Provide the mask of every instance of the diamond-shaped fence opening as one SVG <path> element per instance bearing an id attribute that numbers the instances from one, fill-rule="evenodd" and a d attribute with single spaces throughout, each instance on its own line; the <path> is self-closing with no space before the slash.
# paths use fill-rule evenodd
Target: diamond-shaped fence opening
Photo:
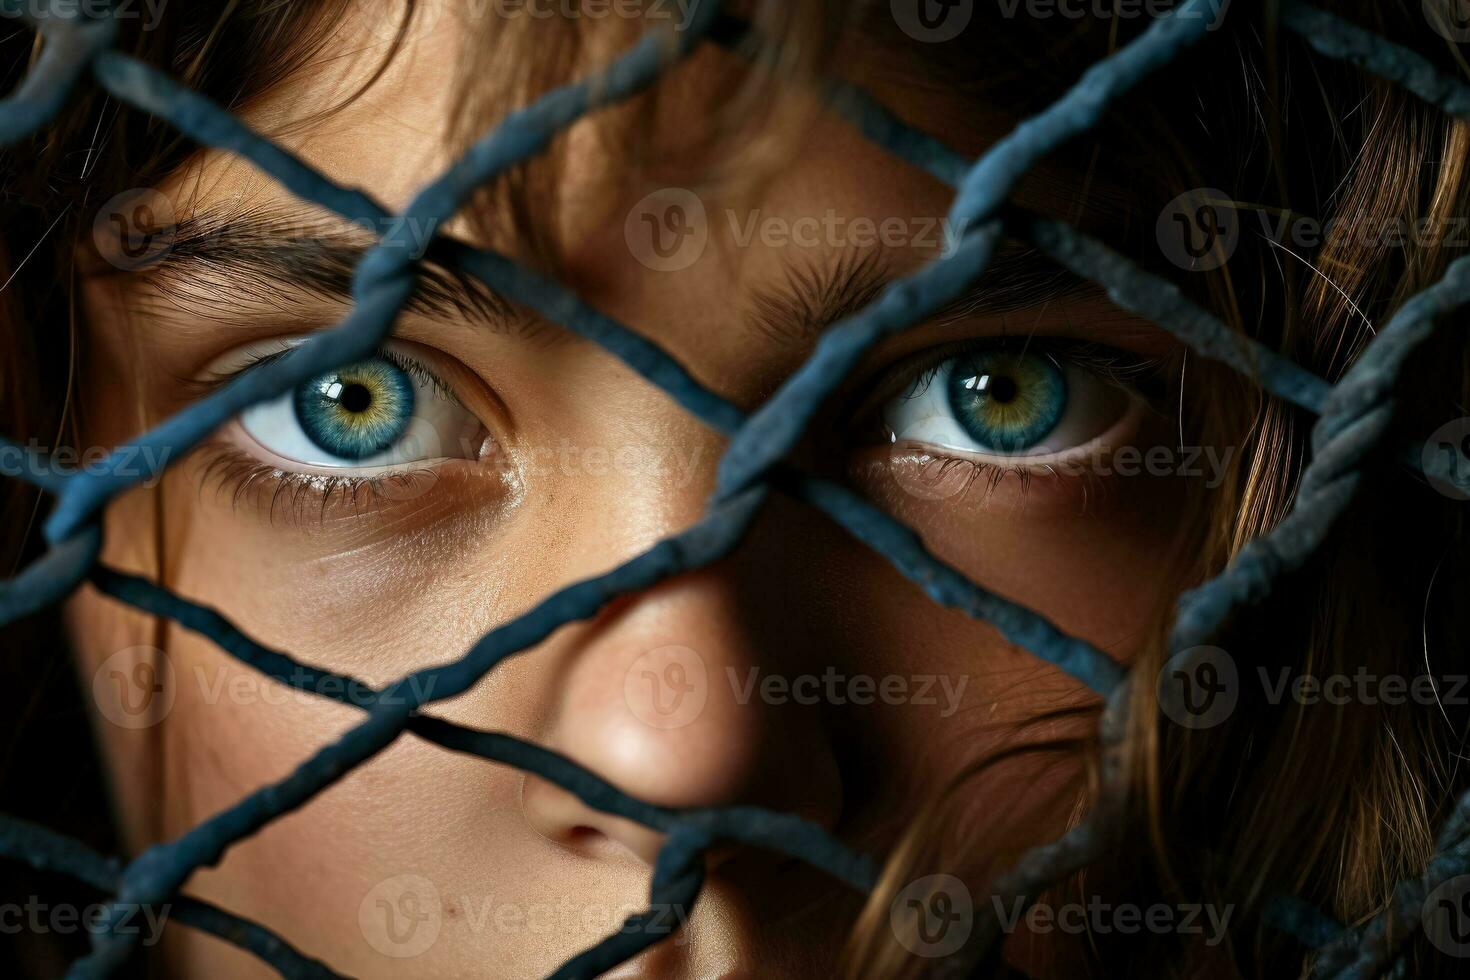
<path id="1" fill-rule="evenodd" d="M 154 115 L 200 143 L 242 155 L 299 197 L 384 234 L 354 270 L 352 311 L 341 322 L 175 415 L 84 474 L 36 476 L 35 467 L 15 466 L 7 475 L 31 480 L 56 498 L 44 530 L 49 551 L 0 587 L 0 624 L 60 601 L 87 580 L 117 600 L 204 634 L 241 662 L 282 683 L 360 708 L 362 721 L 281 779 L 125 865 L 29 822 L 0 818 L 0 854 L 70 875 L 111 895 L 111 918 L 69 976 L 104 977 L 131 955 L 134 932 L 116 928 L 128 909 L 168 902 L 176 919 L 241 946 L 289 977 L 337 976 L 263 927 L 178 892 L 196 870 L 217 863 L 230 846 L 298 807 L 408 731 L 448 749 L 519 767 L 566 789 L 593 807 L 667 834 L 652 879 L 649 910 L 561 967 L 555 977 L 591 976 L 626 960 L 668 933 L 648 925 L 661 907 L 692 905 L 703 883 L 703 854 L 720 841 L 764 847 L 808 862 L 858 890 L 875 887 L 876 865 L 809 821 L 755 807 L 675 809 L 643 803 L 559 754 L 499 733 L 480 731 L 427 716 L 419 709 L 462 693 L 503 661 L 626 593 L 712 563 L 734 548 L 772 491 L 796 495 L 877 551 L 935 600 L 991 622 L 1008 639 L 1061 668 L 1108 700 L 1103 745 L 1120 730 L 1126 670 L 1091 645 L 973 582 L 927 552 L 915 534 L 841 485 L 800 473 L 784 462 L 818 407 L 869 347 L 945 306 L 984 270 L 1004 232 L 1028 240 L 1065 267 L 1106 287 L 1114 302 L 1159 324 L 1199 353 L 1246 372 L 1268 391 L 1317 415 L 1312 453 L 1291 511 L 1272 532 L 1247 546 L 1225 573 L 1181 597 L 1169 649 L 1182 652 L 1204 647 L 1228 615 L 1313 554 L 1353 496 L 1358 469 L 1389 433 L 1392 392 L 1405 362 L 1446 313 L 1470 300 L 1470 256 L 1452 263 L 1441 280 L 1405 302 L 1336 385 L 1236 334 L 1173 287 L 1064 223 L 1016 211 L 1006 200 L 1022 174 L 1059 145 L 1096 125 L 1114 99 L 1203 39 L 1222 12 L 1218 0 L 1186 0 L 1122 49 L 1089 68 L 1066 94 L 972 161 L 903 124 L 855 87 L 833 86 L 833 104 L 867 137 L 956 188 L 948 221 L 962 232 L 957 249 L 889 286 L 872 304 L 831 327 L 803 367 L 750 416 L 702 385 L 658 345 L 588 306 L 562 286 L 497 254 L 440 237 L 444 256 L 498 293 L 598 343 L 730 440 L 707 512 L 697 524 L 603 575 L 568 586 L 484 636 L 453 662 L 416 672 L 380 690 L 259 645 L 217 612 L 99 563 L 99 511 L 127 487 L 157 474 L 137 471 L 134 460 L 170 458 L 138 451 L 190 447 L 240 411 L 377 349 L 415 288 L 426 235 L 454 215 L 476 189 L 537 152 L 588 111 L 637 95 L 697 45 L 733 38 L 748 27 L 722 14 L 714 0 L 696 0 L 676 41 L 649 35 L 595 76 L 558 88 L 504 119 L 394 215 L 357 190 L 337 185 L 206 99 L 113 47 L 117 23 L 66 0 L 0 0 L 0 16 L 25 20 L 43 37 L 40 56 L 18 88 L 0 102 L 0 144 L 14 144 L 54 118 L 84 74 L 122 102 Z M 1277 902 L 1276 923 L 1318 949 L 1321 975 L 1367 978 L 1391 963 L 1427 894 L 1470 869 L 1470 796 L 1446 823 L 1424 877 L 1400 884 L 1392 908 L 1366 925 L 1349 930 L 1299 902 Z M 1417 54 L 1313 7 L 1286 0 L 1280 22 L 1319 51 L 1395 82 L 1448 113 L 1470 118 L 1470 89 Z M 1026 898 L 1099 855 L 1109 812 L 1105 792 L 1090 818 L 1064 837 L 1030 852 L 996 883 L 996 894 Z M 1428 474 L 1453 484 L 1458 475 L 1450 469 Z"/>

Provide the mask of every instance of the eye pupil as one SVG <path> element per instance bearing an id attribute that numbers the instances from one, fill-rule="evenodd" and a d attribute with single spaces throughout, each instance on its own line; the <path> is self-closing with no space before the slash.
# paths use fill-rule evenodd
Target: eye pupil
<path id="1" fill-rule="evenodd" d="M 405 371 L 386 358 L 377 357 L 320 376 L 297 388 L 293 402 L 297 421 L 306 437 L 319 449 L 338 458 L 355 461 L 367 459 L 391 449 L 405 433 L 415 413 L 414 383 Z"/>
<path id="2" fill-rule="evenodd" d="M 1004 351 L 980 352 L 959 363 L 948 384 L 950 410 L 954 418 L 970 438 L 990 452 L 1021 453 L 1039 444 L 1060 422 L 1065 412 L 1068 394 L 1065 376 L 1051 359 L 1032 353 L 1017 354 Z"/>
<path id="3" fill-rule="evenodd" d="M 1005 403 L 1013 401 L 1017 397 L 1018 389 L 1015 379 L 1005 375 L 990 375 L 981 378 L 978 387 L 996 402 Z"/>
<path id="4" fill-rule="evenodd" d="M 345 386 L 339 397 L 339 404 L 347 411 L 353 413 L 360 413 L 366 411 L 371 405 L 373 400 L 371 391 L 362 384 L 353 383 Z"/>

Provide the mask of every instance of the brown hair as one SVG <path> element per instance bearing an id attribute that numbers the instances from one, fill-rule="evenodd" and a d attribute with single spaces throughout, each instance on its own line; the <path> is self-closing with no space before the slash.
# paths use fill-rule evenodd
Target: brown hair
<path id="1" fill-rule="evenodd" d="M 1434 280 L 1466 244 L 1438 234 L 1399 241 L 1381 231 L 1465 215 L 1470 192 L 1465 170 L 1470 129 L 1380 79 L 1313 54 L 1269 17 L 1238 8 L 1215 38 L 1116 107 L 1102 129 L 1063 151 L 1081 172 L 1129 172 L 1133 199 L 1088 211 L 1087 229 L 1182 285 L 1234 327 L 1335 380 L 1401 301 Z M 1128 828 L 1092 866 L 1056 886 L 1049 898 L 1106 893 L 1115 901 L 1187 900 L 1236 909 L 1228 943 L 1211 949 L 1177 936 L 1091 936 L 1080 951 L 1013 938 L 1007 956 L 1039 975 L 1281 975 L 1300 972 L 1309 955 L 1296 940 L 1264 922 L 1263 907 L 1276 895 L 1298 895 L 1349 924 L 1386 909 L 1395 881 L 1422 873 L 1438 826 L 1467 782 L 1454 764 L 1466 723 L 1464 706 L 1272 704 L 1248 694 L 1225 725 L 1192 733 L 1162 718 L 1153 683 L 1167 658 L 1168 596 L 1134 672 L 1118 826 Z M 613 168 L 604 198 L 665 168 L 696 161 L 700 179 L 755 188 L 790 150 L 802 127 L 770 116 L 769 85 L 817 85 L 848 46 L 884 44 L 876 69 L 962 90 L 1021 117 L 1053 100 L 1086 64 L 1122 45 L 1141 25 L 1120 20 L 1007 20 L 983 11 L 960 39 L 917 53 L 881 21 L 887 5 L 771 2 L 743 5 L 765 41 L 749 48 L 732 97 L 671 154 L 659 128 L 660 100 L 679 97 L 666 86 L 598 117 Z M 1265 603 L 1234 618 L 1218 641 L 1245 671 L 1289 665 L 1297 673 L 1406 673 L 1427 655 L 1436 674 L 1466 636 L 1464 615 L 1447 599 L 1465 585 L 1463 512 L 1384 457 L 1318 556 L 1279 583 Z M 61 117 L 39 137 L 0 156 L 6 191 L 0 202 L 0 273 L 41 244 L 0 302 L 0 423 L 11 437 L 80 442 L 64 398 L 77 349 L 74 263 L 95 207 L 122 187 L 154 184 L 194 149 L 165 126 L 83 89 Z M 1197 444 L 1239 447 L 1223 486 L 1198 495 L 1176 550 L 1181 589 L 1217 576 L 1244 544 L 1273 527 L 1291 505 L 1313 421 L 1228 370 L 1190 358 L 1181 394 Z M 157 31 L 126 24 L 121 44 L 226 106 L 238 109 L 308 64 L 350 8 L 346 1 L 219 0 L 173 5 Z M 983 896 L 987 878 L 1015 855 L 988 853 L 977 871 L 976 785 L 1014 758 L 1098 760 L 1096 740 L 1030 742 L 1018 731 L 1015 751 L 983 760 L 913 814 L 846 955 L 852 974 L 894 976 L 923 970 L 889 927 L 888 903 L 907 880 L 933 871 L 963 869 Z M 467 70 L 459 80 L 465 108 L 452 137 L 464 144 L 498 115 L 616 53 L 644 24 L 583 18 L 533 22 L 524 18 L 484 37 L 482 58 L 513 67 L 486 83 Z M 1328 230 L 1310 256 L 1250 234 L 1220 273 L 1182 277 L 1157 253 L 1152 218 L 1181 189 L 1220 187 L 1247 212 L 1316 219 Z M 560 192 L 564 139 L 546 157 L 520 166 L 480 195 L 472 214 L 486 239 L 554 272 L 562 232 L 534 220 Z M 1398 406 L 1401 442 L 1420 438 L 1465 409 L 1468 347 L 1449 329 L 1413 360 Z M 1460 68 L 1459 53 L 1424 22 L 1419 2 L 1331 4 L 1344 16 Z M 17 561 L 36 551 L 24 533 L 36 496 L 10 483 L 5 504 Z M 1096 780 L 1069 783 L 1051 831 L 1080 821 L 1097 798 Z M 1419 937 L 1408 950 L 1414 976 L 1451 976 Z M 0 43 L 10 54 L 29 41 L 14 33 Z"/>

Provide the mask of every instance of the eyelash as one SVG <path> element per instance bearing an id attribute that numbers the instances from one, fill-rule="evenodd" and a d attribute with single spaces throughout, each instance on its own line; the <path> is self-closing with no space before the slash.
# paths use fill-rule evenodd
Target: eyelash
<path id="1" fill-rule="evenodd" d="M 1168 362 L 1163 358 L 1147 358 L 1116 348 L 1091 342 L 1057 337 L 1029 337 L 1024 339 L 1000 338 L 973 338 L 927 349 L 885 370 L 879 381 L 881 395 L 870 396 L 866 401 L 880 403 L 913 385 L 915 398 L 927 390 L 944 362 L 952 358 L 981 351 L 1002 350 L 1025 350 L 1046 355 L 1092 372 L 1108 383 L 1138 391 L 1151 404 L 1156 404 L 1164 398 L 1164 371 Z"/>
<path id="2" fill-rule="evenodd" d="M 464 407 L 457 394 L 444 380 L 416 360 L 388 347 L 381 347 L 370 356 L 383 358 L 416 379 L 428 383 L 438 396 Z M 249 353 L 250 361 L 233 370 L 211 372 L 193 384 L 208 391 L 215 390 L 228 384 L 244 374 L 282 358 L 298 345 L 290 345 L 272 353 L 260 355 Z"/>
<path id="3" fill-rule="evenodd" d="M 876 408 L 912 386 L 914 398 L 923 393 L 947 360 L 976 351 L 1023 347 L 1093 372 L 1105 382 L 1139 392 L 1147 404 L 1157 407 L 1165 400 L 1167 358 L 1146 358 L 1097 343 L 1056 337 L 998 338 L 971 338 L 929 348 L 883 369 L 874 387 L 845 418 L 858 420 L 858 431 L 869 431 L 865 423 L 876 416 Z M 217 481 L 219 491 L 231 490 L 231 506 L 236 509 L 252 494 L 258 493 L 272 523 L 283 500 L 288 520 L 322 522 L 334 502 L 350 508 L 353 514 L 367 514 L 395 493 L 385 491 L 425 477 L 426 467 L 370 476 L 317 474 L 288 471 L 256 459 L 234 446 L 212 443 L 215 454 L 205 467 L 200 482 Z M 962 493 L 983 477 L 988 483 L 986 493 L 993 492 L 1007 476 L 1018 479 L 1024 496 L 1034 478 L 1048 475 L 1033 466 L 1013 465 L 949 454 L 932 448 L 921 478 L 943 480 L 958 468 L 964 470 Z M 463 405 L 456 392 L 440 377 L 417 360 L 384 347 L 375 353 L 433 389 L 438 397 Z M 188 384 L 208 391 L 222 387 L 247 372 L 286 355 L 294 347 L 285 345 L 277 352 L 255 355 L 236 369 L 212 373 Z"/>
<path id="4" fill-rule="evenodd" d="M 1029 350 L 1093 372 L 1105 382 L 1137 392 L 1149 408 L 1160 412 L 1168 397 L 1167 376 L 1172 362 L 1166 357 L 1150 358 L 1094 342 L 1062 337 L 1029 336 L 1024 338 L 1002 337 L 969 338 L 925 349 L 882 370 L 874 390 L 861 398 L 860 408 L 846 417 L 859 418 L 858 431 L 870 444 L 877 430 L 879 408 L 888 401 L 913 387 L 912 397 L 920 397 L 937 376 L 944 362 L 957 356 L 996 349 Z M 954 496 L 967 495 L 978 480 L 987 480 L 986 495 L 994 492 L 1007 477 L 1017 479 L 1023 500 L 1034 479 L 1051 477 L 1049 468 L 1026 464 L 1022 456 L 1013 464 L 950 454 L 934 446 L 924 451 L 930 462 L 923 465 L 918 478 L 937 485 L 959 470 L 963 481 Z M 1102 477 L 1085 472 L 1078 477 L 1085 500 L 1102 481 Z"/>
<path id="5" fill-rule="evenodd" d="M 394 494 L 387 492 L 388 487 L 406 487 L 429 472 L 427 467 L 409 468 L 386 474 L 366 475 L 305 473 L 285 470 L 256 459 L 236 447 L 215 439 L 205 445 L 213 454 L 204 466 L 200 479 L 202 488 L 214 483 L 218 492 L 231 491 L 231 507 L 235 510 L 253 494 L 258 494 L 272 524 L 276 520 L 278 505 L 286 501 L 285 519 L 294 524 L 325 523 L 327 510 L 336 503 L 350 508 L 353 516 L 369 513 Z M 448 383 L 417 360 L 384 346 L 371 355 L 383 358 L 415 379 L 427 383 L 437 396 L 464 407 L 463 403 Z M 281 349 L 267 354 L 248 354 L 249 360 L 233 370 L 210 372 L 200 379 L 183 382 L 205 393 L 217 390 L 250 371 L 281 358 L 296 346 L 283 344 Z"/>
<path id="6" fill-rule="evenodd" d="M 258 502 L 266 505 L 268 517 L 274 524 L 278 506 L 283 500 L 287 505 L 285 516 L 290 524 L 325 523 L 327 511 L 335 501 L 350 508 L 354 516 L 369 513 L 384 500 L 393 497 L 384 489 L 390 486 L 408 487 L 413 480 L 424 478 L 427 468 L 408 469 L 390 474 L 367 476 L 312 474 L 287 471 L 255 459 L 236 447 L 216 443 L 211 447 L 216 454 L 206 464 L 201 475 L 201 486 L 207 486 L 215 480 L 218 492 L 231 491 L 231 507 L 237 511 L 242 503 L 256 493 Z"/>

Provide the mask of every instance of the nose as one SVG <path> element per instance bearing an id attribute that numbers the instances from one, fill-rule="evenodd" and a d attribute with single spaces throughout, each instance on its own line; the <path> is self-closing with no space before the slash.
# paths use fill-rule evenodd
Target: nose
<path id="1" fill-rule="evenodd" d="M 793 812 L 830 827 L 838 815 L 841 793 L 837 762 L 814 711 L 763 700 L 761 680 L 767 669 L 742 625 L 731 577 L 717 566 L 672 581 L 620 604 L 584 628 L 566 655 L 546 743 L 639 800 L 670 807 L 709 807 L 741 803 Z M 527 822 L 546 839 L 589 856 L 628 857 L 653 865 L 664 835 L 633 821 L 594 810 L 566 791 L 533 775 L 526 775 L 521 799 Z"/>

